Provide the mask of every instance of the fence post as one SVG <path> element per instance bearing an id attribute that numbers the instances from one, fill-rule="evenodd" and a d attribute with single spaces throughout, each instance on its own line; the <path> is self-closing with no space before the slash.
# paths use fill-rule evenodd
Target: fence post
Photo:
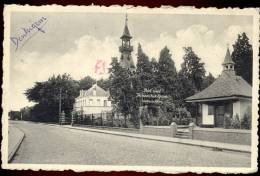
<path id="1" fill-rule="evenodd" d="M 177 133 L 177 124 L 174 122 L 173 121 L 170 125 L 170 126 L 172 133 L 172 137 L 175 137 Z"/>
<path id="2" fill-rule="evenodd" d="M 189 138 L 192 139 L 193 139 L 193 129 L 195 126 L 195 125 L 192 121 L 189 125 Z"/>

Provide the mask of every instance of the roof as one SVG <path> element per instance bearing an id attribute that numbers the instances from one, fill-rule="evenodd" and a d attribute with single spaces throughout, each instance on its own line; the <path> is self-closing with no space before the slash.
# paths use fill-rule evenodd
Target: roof
<path id="1" fill-rule="evenodd" d="M 252 97 L 252 88 L 242 77 L 238 76 L 233 72 L 223 71 L 219 78 L 208 87 L 196 94 L 187 98 L 186 99 L 187 102 L 204 101 L 208 101 L 214 99 L 222 98 L 223 99 L 227 98 L 231 99 L 239 97 L 243 97 L 250 98 Z"/>
<path id="2" fill-rule="evenodd" d="M 87 90 L 83 90 L 82 89 L 83 93 L 82 92 L 83 96 L 93 96 L 106 97 L 110 96 L 109 92 L 107 91 L 106 91 L 100 87 L 96 84 L 95 83 L 92 87 Z M 94 95 L 94 91 L 96 88 L 96 95 Z"/>
<path id="3" fill-rule="evenodd" d="M 222 65 L 231 64 L 235 64 L 232 59 L 230 53 L 229 48 L 227 48 L 227 49 L 224 61 Z"/>
<path id="4" fill-rule="evenodd" d="M 126 24 L 124 28 L 123 34 L 122 34 L 121 38 L 125 38 L 124 37 L 128 38 L 132 38 L 129 31 L 127 24 Z"/>

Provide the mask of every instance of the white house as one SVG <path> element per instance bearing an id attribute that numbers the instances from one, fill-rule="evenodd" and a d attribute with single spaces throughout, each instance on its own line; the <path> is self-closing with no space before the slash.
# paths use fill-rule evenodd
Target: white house
<path id="1" fill-rule="evenodd" d="M 106 91 L 100 87 L 96 84 L 95 83 L 92 87 L 87 90 L 80 90 L 80 94 L 75 100 L 74 107 L 74 111 L 76 111 L 79 115 L 79 113 L 83 113 L 83 115 L 93 115 L 102 113 L 106 113 L 111 112 L 112 109 L 111 102 L 109 99 L 110 94 Z"/>
<path id="2" fill-rule="evenodd" d="M 240 119 L 243 117 L 247 109 L 251 109 L 252 99 L 252 87 L 241 77 L 236 75 L 234 69 L 235 63 L 232 61 L 229 50 L 228 48 L 226 54 L 223 64 L 223 70 L 221 74 L 210 86 L 205 89 L 186 99 L 187 102 L 198 103 L 199 112 L 201 120 L 201 125 L 204 126 L 223 127 L 224 121 L 224 116 L 225 114 L 231 117 L 238 115 Z"/>

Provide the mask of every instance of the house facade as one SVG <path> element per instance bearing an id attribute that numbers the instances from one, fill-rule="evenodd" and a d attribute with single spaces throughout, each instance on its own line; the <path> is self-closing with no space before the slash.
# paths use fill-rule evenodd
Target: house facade
<path id="1" fill-rule="evenodd" d="M 236 64 L 232 61 L 229 49 L 227 50 L 223 64 L 222 63 L 223 69 L 221 75 L 208 87 L 200 92 L 199 92 L 192 96 L 186 98 L 186 102 L 195 103 L 198 105 L 198 115 L 200 119 L 201 126 L 220 127 L 224 127 L 224 116 L 235 117 L 237 114 L 241 121 L 246 111 L 251 110 L 252 102 L 252 87 L 241 77 L 236 75 L 234 68 Z"/>
<path id="2" fill-rule="evenodd" d="M 83 115 L 92 115 L 106 113 L 111 112 L 112 108 L 111 102 L 109 99 L 109 92 L 106 91 L 100 87 L 96 84 L 95 83 L 92 87 L 87 90 L 80 90 L 80 94 L 75 100 L 74 107 L 74 111 L 78 113 L 76 114 L 79 114 L 83 113 Z"/>

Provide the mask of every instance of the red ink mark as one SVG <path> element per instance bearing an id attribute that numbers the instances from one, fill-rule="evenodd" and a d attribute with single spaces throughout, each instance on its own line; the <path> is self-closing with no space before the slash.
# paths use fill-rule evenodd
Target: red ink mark
<path id="1" fill-rule="evenodd" d="M 98 59 L 95 65 L 95 73 L 99 75 L 101 75 L 105 73 L 105 61 L 104 61 L 100 59 Z"/>

